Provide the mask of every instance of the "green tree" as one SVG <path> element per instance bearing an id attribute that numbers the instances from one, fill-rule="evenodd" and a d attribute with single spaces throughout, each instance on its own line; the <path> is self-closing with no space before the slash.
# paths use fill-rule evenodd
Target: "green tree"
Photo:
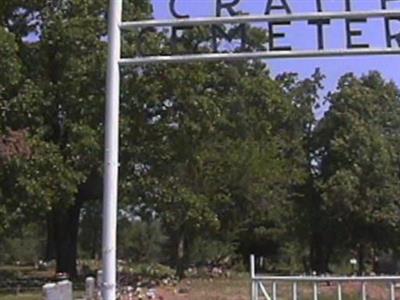
<path id="1" fill-rule="evenodd" d="M 293 98 L 288 97 L 281 85 L 270 77 L 264 64 L 256 61 L 243 63 L 196 64 L 188 66 L 161 66 L 142 68 L 130 73 L 125 92 L 129 102 L 123 104 L 122 163 L 127 180 L 124 184 L 125 200 L 144 217 L 155 212 L 165 227 L 174 249 L 172 259 L 177 268 L 178 276 L 182 274 L 192 242 L 200 235 L 213 236 L 227 243 L 239 242 L 240 237 L 254 233 L 262 226 L 270 228 L 278 225 L 281 216 L 289 204 L 287 200 L 295 185 L 305 180 L 304 169 L 296 156 L 297 151 L 302 150 L 297 144 L 299 137 L 292 129 L 296 104 Z M 139 146 L 133 148 L 132 143 Z"/>
<path id="2" fill-rule="evenodd" d="M 399 195 L 400 191 L 399 180 L 399 158 L 398 153 L 400 121 L 399 117 L 400 107 L 400 94 L 393 82 L 385 82 L 378 72 L 372 72 L 367 75 L 358 78 L 350 74 L 343 76 L 339 83 L 338 91 L 330 95 L 328 99 L 331 107 L 317 129 L 319 151 L 321 156 L 320 167 L 320 180 L 319 184 L 323 201 L 322 207 L 329 213 L 328 232 L 341 232 L 341 241 L 337 241 L 338 245 L 354 251 L 358 257 L 360 274 L 365 271 L 365 262 L 369 248 L 380 249 L 394 248 L 397 238 L 399 221 Z"/>
<path id="3" fill-rule="evenodd" d="M 326 221 L 329 220 L 329 215 L 323 210 L 321 197 L 317 182 L 320 172 L 318 145 L 316 145 L 315 130 L 318 126 L 319 122 L 316 117 L 316 111 L 321 105 L 320 94 L 324 77 L 318 69 L 311 77 L 300 81 L 295 74 L 282 74 L 277 77 L 283 88 L 287 97 L 292 100 L 293 108 L 291 116 L 287 123 L 290 138 L 297 147 L 292 148 L 291 153 L 303 177 L 302 181 L 291 186 L 290 207 L 283 221 L 286 233 L 285 237 L 288 253 L 297 264 L 297 268 L 301 263 L 305 271 L 315 271 L 319 273 L 325 273 L 329 271 L 328 264 L 331 254 L 332 241 L 335 239 L 327 233 Z"/>
<path id="4" fill-rule="evenodd" d="M 125 217 L 119 223 L 118 240 L 119 238 L 118 247 L 118 255 L 120 258 L 139 263 L 156 263 L 163 262 L 163 253 L 162 249 L 166 242 L 166 238 L 162 230 L 160 222 L 156 220 L 148 222 L 140 220 L 131 220 Z"/>
<path id="5" fill-rule="evenodd" d="M 32 157 L 24 160 L 20 159 L 8 162 L 8 169 L 2 169 L 1 177 L 8 179 L 2 182 L 2 191 L 10 191 L 4 196 L 13 208 L 24 205 L 31 214 L 47 220 L 48 236 L 47 258 L 55 257 L 57 261 L 57 271 L 69 273 L 72 277 L 76 274 L 77 240 L 81 208 L 89 200 L 99 200 L 101 193 L 102 146 L 105 82 L 107 2 L 98 0 L 30 1 L 13 0 L 0 3 L 1 76 L 0 91 L 1 107 L 1 135 L 25 130 Z M 148 1 L 124 1 L 125 16 L 134 19 L 138 17 L 143 18 L 152 12 Z M 21 193 L 15 193 L 17 188 L 21 188 Z"/>

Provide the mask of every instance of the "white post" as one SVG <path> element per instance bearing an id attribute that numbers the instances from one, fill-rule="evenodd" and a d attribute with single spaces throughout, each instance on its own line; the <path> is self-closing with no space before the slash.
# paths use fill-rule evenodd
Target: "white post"
<path id="1" fill-rule="evenodd" d="M 255 275 L 255 257 L 256 256 L 252 255 L 250 257 L 250 266 L 251 278 L 254 279 Z"/>
<path id="2" fill-rule="evenodd" d="M 277 283 L 274 281 L 272 285 L 272 298 L 273 300 L 277 300 Z"/>
<path id="3" fill-rule="evenodd" d="M 258 296 L 258 288 L 257 283 L 255 279 L 255 257 L 256 256 L 252 255 L 250 257 L 250 264 L 251 282 L 251 299 L 253 300 L 257 300 Z"/>
<path id="4" fill-rule="evenodd" d="M 390 284 L 390 300 L 395 300 L 395 285 L 392 281 Z"/>
<path id="5" fill-rule="evenodd" d="M 366 282 L 362 282 L 362 300 L 367 300 L 367 286 Z"/>
<path id="6" fill-rule="evenodd" d="M 341 282 L 338 282 L 337 289 L 338 296 L 338 300 L 342 300 L 342 287 Z"/>
<path id="7" fill-rule="evenodd" d="M 116 300 L 116 241 L 117 219 L 118 172 L 119 130 L 119 106 L 120 78 L 119 61 L 121 53 L 121 40 L 120 27 L 122 16 L 122 0 L 109 0 L 108 23 L 108 57 L 107 66 L 106 99 L 105 132 L 105 157 L 103 195 L 102 261 L 103 274 L 102 293 L 104 300 Z"/>
<path id="8" fill-rule="evenodd" d="M 297 283 L 295 280 L 292 285 L 292 298 L 293 300 L 297 300 Z"/>
<path id="9" fill-rule="evenodd" d="M 314 300 L 318 300 L 318 286 L 316 282 L 314 282 L 313 285 L 313 298 Z"/>

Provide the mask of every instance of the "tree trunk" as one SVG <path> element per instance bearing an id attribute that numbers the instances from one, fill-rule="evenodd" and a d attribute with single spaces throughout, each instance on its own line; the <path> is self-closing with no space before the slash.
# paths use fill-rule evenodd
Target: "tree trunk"
<path id="1" fill-rule="evenodd" d="M 328 272 L 329 257 L 329 253 L 327 253 L 327 251 L 324 246 L 324 240 L 321 233 L 317 232 L 313 232 L 312 235 L 310 245 L 310 262 L 311 270 L 316 272 L 318 274 L 323 274 Z"/>
<path id="2" fill-rule="evenodd" d="M 67 273 L 71 278 L 75 278 L 77 274 L 77 266 L 76 262 L 77 258 L 78 242 L 78 236 L 80 216 L 81 209 L 84 202 L 89 199 L 98 199 L 101 195 L 101 178 L 97 173 L 93 172 L 88 178 L 86 182 L 79 187 L 78 192 L 72 205 L 61 205 L 53 207 L 52 214 L 52 229 L 55 246 L 56 270 L 58 272 Z"/>
<path id="3" fill-rule="evenodd" d="M 53 223 L 54 225 L 53 217 L 53 213 L 49 212 L 46 217 L 47 237 L 46 244 L 45 257 L 45 261 L 50 261 L 54 259 L 55 259 L 55 237 L 54 228 Z"/>
<path id="4" fill-rule="evenodd" d="M 185 246 L 185 241 L 183 232 L 182 232 L 178 234 L 177 246 L 176 269 L 176 276 L 180 279 L 184 278 L 185 274 L 184 275 L 184 270 L 185 266 L 184 266 Z"/>
<path id="5" fill-rule="evenodd" d="M 98 241 L 99 237 L 101 234 L 101 232 L 99 232 L 97 225 L 94 230 L 92 238 L 91 245 L 90 255 L 91 259 L 97 260 L 99 256 L 98 253 L 99 249 L 101 249 L 101 244 L 99 247 Z"/>
<path id="6" fill-rule="evenodd" d="M 65 207 L 60 207 L 53 209 L 53 222 L 56 257 L 56 273 L 67 273 L 71 279 L 77 276 L 76 260 L 77 258 L 77 241 L 79 225 L 79 220 L 81 205 L 81 201 L 76 201 L 73 206 Z"/>
<path id="7" fill-rule="evenodd" d="M 359 244 L 357 249 L 358 263 L 358 275 L 361 276 L 365 273 L 365 248 L 363 244 Z"/>

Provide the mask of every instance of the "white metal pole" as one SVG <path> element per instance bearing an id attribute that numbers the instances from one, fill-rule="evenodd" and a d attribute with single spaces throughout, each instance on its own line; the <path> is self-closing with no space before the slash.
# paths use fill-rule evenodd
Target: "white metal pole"
<path id="1" fill-rule="evenodd" d="M 292 298 L 293 300 L 297 300 L 298 299 L 297 296 L 297 283 L 295 280 L 292 284 Z"/>
<path id="2" fill-rule="evenodd" d="M 277 300 L 277 283 L 274 281 L 272 284 L 272 300 Z"/>
<path id="3" fill-rule="evenodd" d="M 318 286 L 317 282 L 314 282 L 313 285 L 313 298 L 314 300 L 318 300 Z"/>
<path id="4" fill-rule="evenodd" d="M 257 282 L 255 278 L 255 257 L 252 253 L 252 255 L 250 255 L 250 266 L 251 284 L 251 299 L 253 300 L 257 300 L 258 295 L 256 294 L 258 293 L 257 286 Z"/>
<path id="5" fill-rule="evenodd" d="M 390 300 L 395 300 L 395 285 L 392 281 L 390 284 Z"/>
<path id="6" fill-rule="evenodd" d="M 362 282 L 362 300 L 367 300 L 367 284 L 366 282 Z"/>
<path id="7" fill-rule="evenodd" d="M 118 171 L 119 131 L 119 111 L 120 77 L 119 62 L 121 49 L 120 26 L 122 15 L 122 0 L 109 0 L 108 23 L 108 53 L 107 70 L 106 93 L 105 137 L 105 157 L 103 195 L 103 217 L 102 240 L 102 266 L 103 270 L 102 289 L 103 300 L 116 300 L 116 242 L 117 220 Z"/>
<path id="8" fill-rule="evenodd" d="M 338 282 L 337 289 L 338 300 L 342 300 L 342 287 L 341 282 Z"/>
<path id="9" fill-rule="evenodd" d="M 254 279 L 256 275 L 255 268 L 255 255 L 252 254 L 250 257 L 250 268 L 251 278 Z"/>

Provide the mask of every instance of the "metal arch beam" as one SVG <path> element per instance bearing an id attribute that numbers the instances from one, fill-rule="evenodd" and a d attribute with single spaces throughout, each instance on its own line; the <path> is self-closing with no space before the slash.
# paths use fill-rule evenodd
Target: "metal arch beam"
<path id="1" fill-rule="evenodd" d="M 221 53 L 199 54 L 178 55 L 166 56 L 153 56 L 130 58 L 124 58 L 119 60 L 120 66 L 138 65 L 142 65 L 162 63 L 188 63 L 203 62 L 226 61 L 248 60 L 255 59 L 271 59 L 294 58 L 336 57 L 351 56 L 380 55 L 400 55 L 400 48 L 366 48 L 364 49 L 335 49 L 331 50 L 291 51 L 270 51 L 246 53 Z"/>
<path id="2" fill-rule="evenodd" d="M 127 22 L 122 22 L 120 26 L 121 30 L 131 30 L 140 28 L 153 27 L 191 26 L 210 25 L 224 24 L 251 23 L 268 22 L 291 21 L 316 20 L 323 20 L 363 18 L 377 18 L 382 17 L 391 18 L 400 17 L 400 10 L 370 10 L 372 11 L 350 12 L 320 12 L 316 13 L 294 14 L 270 15 L 245 15 L 226 17 L 214 17 L 182 19 L 150 20 Z"/>

